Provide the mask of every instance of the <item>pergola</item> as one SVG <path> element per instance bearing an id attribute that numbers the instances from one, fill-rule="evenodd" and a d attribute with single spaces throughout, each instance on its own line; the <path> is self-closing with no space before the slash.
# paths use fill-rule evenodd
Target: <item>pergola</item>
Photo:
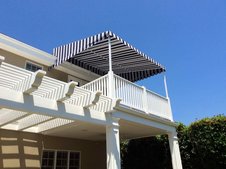
<path id="1" fill-rule="evenodd" d="M 182 169 L 179 150 L 176 133 L 175 125 L 173 121 L 170 103 L 167 92 L 166 82 L 165 81 L 166 97 L 157 94 L 131 82 L 136 81 L 164 72 L 165 68 L 155 61 L 139 51 L 111 32 L 107 31 L 88 38 L 55 48 L 53 52 L 57 59 L 54 67 L 58 66 L 66 61 L 103 76 L 83 86 L 78 87 L 76 82 L 71 82 L 67 83 L 45 76 L 46 72 L 40 70 L 33 72 L 14 66 L 4 62 L 4 57 L 0 57 L 0 121 L 0 128 L 18 131 L 23 131 L 37 133 L 45 133 L 45 131 L 50 130 L 67 125 L 74 124 L 78 121 L 91 123 L 97 125 L 101 125 L 105 127 L 106 141 L 107 169 L 120 169 L 120 144 L 119 129 L 120 125 L 119 121 L 122 120 L 122 124 L 126 121 L 132 122 L 138 124 L 144 124 L 150 129 L 154 129 L 159 133 L 164 133 L 168 134 L 171 151 L 173 167 L 175 169 Z M 142 131 L 139 127 L 138 134 Z"/>
<path id="2" fill-rule="evenodd" d="M 53 50 L 53 55 L 57 57 L 56 64 L 53 66 L 55 67 L 61 64 L 66 61 L 83 68 L 93 72 L 102 76 L 106 74 L 111 70 L 116 74 L 128 80 L 133 82 L 155 75 L 165 71 L 164 67 L 145 54 L 141 52 L 132 46 L 121 38 L 110 31 L 108 31 L 77 41 L 64 45 L 58 47 Z"/>

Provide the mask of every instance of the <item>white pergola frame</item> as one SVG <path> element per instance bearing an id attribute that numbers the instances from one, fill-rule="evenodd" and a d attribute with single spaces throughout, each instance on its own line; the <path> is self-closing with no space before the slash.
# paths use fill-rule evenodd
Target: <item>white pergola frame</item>
<path id="1" fill-rule="evenodd" d="M 103 95 L 101 91 L 91 91 L 84 88 L 78 87 L 76 82 L 71 82 L 67 83 L 51 78 L 45 76 L 45 72 L 41 70 L 34 73 L 11 65 L 4 62 L 4 57 L 0 57 L 0 93 L 0 128 L 20 131 L 24 131 L 37 133 L 41 133 L 47 130 L 73 123 L 76 123 L 77 120 L 82 121 L 90 121 L 88 122 L 107 126 L 106 127 L 107 162 L 107 169 L 121 169 L 120 158 L 119 120 L 126 114 L 114 112 L 124 110 L 131 112 L 135 111 L 129 107 L 121 107 L 120 104 L 121 99 L 115 99 L 115 93 L 114 74 L 112 70 L 111 45 L 111 39 L 109 38 L 108 43 L 109 57 L 108 88 L 109 96 Z M 181 161 L 175 127 L 172 121 L 159 120 L 166 124 L 161 124 L 157 122 L 151 124 L 159 127 L 168 132 L 170 146 L 171 150 L 173 169 L 182 169 Z M 140 114 L 140 122 L 146 122 L 150 125 L 150 121 L 145 120 L 151 117 L 145 113 L 142 118 Z M 168 99 L 167 86 L 165 80 L 166 93 Z M 99 113 L 104 113 L 106 116 L 100 116 Z M 86 114 L 89 114 L 93 116 L 87 116 Z M 126 118 L 130 118 L 127 114 Z"/>

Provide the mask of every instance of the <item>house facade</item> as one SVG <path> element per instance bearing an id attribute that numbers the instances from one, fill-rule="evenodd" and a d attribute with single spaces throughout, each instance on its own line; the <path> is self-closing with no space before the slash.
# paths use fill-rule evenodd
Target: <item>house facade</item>
<path id="1" fill-rule="evenodd" d="M 96 35 L 55 48 L 52 55 L 0 33 L 0 168 L 25 168 L 58 169 L 120 169 L 120 140 L 138 138 L 164 134 L 168 135 L 171 153 L 173 169 L 182 169 L 176 130 L 176 125 L 173 119 L 167 88 L 165 80 L 166 96 L 162 96 L 134 82 L 165 72 L 165 68 L 151 58 L 144 54 L 110 31 L 107 31 Z"/>

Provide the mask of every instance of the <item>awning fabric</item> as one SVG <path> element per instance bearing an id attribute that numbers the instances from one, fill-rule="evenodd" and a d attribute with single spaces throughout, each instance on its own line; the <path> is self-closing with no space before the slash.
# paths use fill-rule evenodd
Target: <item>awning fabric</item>
<path id="1" fill-rule="evenodd" d="M 135 48 L 115 34 L 110 31 L 104 32 L 84 39 L 54 48 L 53 55 L 57 58 L 54 67 L 59 65 L 66 61 L 88 70 L 100 75 L 106 75 L 109 69 L 108 44 L 109 37 L 111 41 L 112 61 L 112 68 L 114 73 L 132 82 L 140 80 L 160 73 L 165 71 L 164 67 L 146 55 Z"/>

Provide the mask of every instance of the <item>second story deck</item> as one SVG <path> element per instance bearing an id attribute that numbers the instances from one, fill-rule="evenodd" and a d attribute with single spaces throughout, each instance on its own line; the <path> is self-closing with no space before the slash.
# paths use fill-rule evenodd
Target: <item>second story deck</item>
<path id="1" fill-rule="evenodd" d="M 6 88 L 25 93 L 31 93 L 36 96 L 57 101 L 71 104 L 86 108 L 93 109 L 103 113 L 110 111 L 123 111 L 129 113 L 133 113 L 141 115 L 149 115 L 155 118 L 161 118 L 173 121 L 170 102 L 168 95 L 162 96 L 135 83 L 137 81 L 165 71 L 165 70 L 161 65 L 142 53 L 114 34 L 110 32 L 105 32 L 82 40 L 58 47 L 59 48 L 54 49 L 54 54 L 57 58 L 55 65 L 45 72 L 43 71 L 31 72 L 8 63 L 5 63 L 2 58 L 0 69 L 0 87 Z M 69 65 L 79 67 L 95 75 L 92 80 L 84 85 L 72 81 L 67 83 L 65 80 L 59 79 L 59 80 L 49 77 L 49 74 L 56 68 L 62 67 L 66 63 Z"/>
<path id="2" fill-rule="evenodd" d="M 121 99 L 121 105 L 128 108 L 146 113 L 162 117 L 173 121 L 171 108 L 165 81 L 166 93 L 166 97 L 160 95 L 136 84 L 133 82 L 147 78 L 160 73 L 165 72 L 165 68 L 160 64 L 145 54 L 141 52 L 112 32 L 108 31 L 90 37 L 55 48 L 53 53 L 57 60 L 54 66 L 55 68 L 65 62 L 69 62 L 70 64 L 78 66 L 88 70 L 91 72 L 101 75 L 101 77 L 82 86 L 85 89 L 94 92 L 100 91 L 105 96 L 115 99 Z"/>

